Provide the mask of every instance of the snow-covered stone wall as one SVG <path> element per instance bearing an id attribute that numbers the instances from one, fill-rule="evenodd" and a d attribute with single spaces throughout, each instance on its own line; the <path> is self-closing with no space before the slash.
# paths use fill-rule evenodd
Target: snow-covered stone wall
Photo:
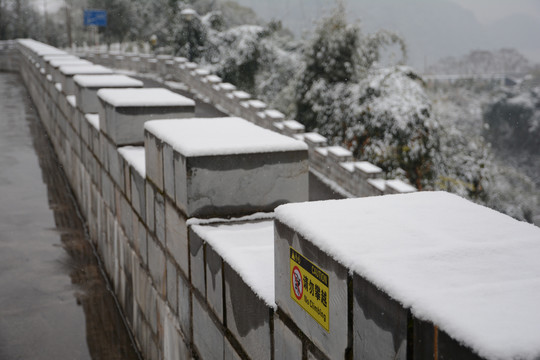
<path id="1" fill-rule="evenodd" d="M 331 178 L 360 194 L 409 192 L 407 184 L 379 179 L 380 169 L 368 163 L 352 161 L 350 151 L 329 145 L 319 134 L 301 132 L 303 127 L 215 78 L 208 80 L 214 92 L 226 91 L 229 102 L 237 101 L 246 118 L 252 106 L 260 123 L 283 134 L 275 133 L 238 118 L 198 119 L 192 118 L 168 119 L 169 112 L 193 113 L 192 100 L 161 91 L 157 97 L 140 88 L 126 92 L 88 91 L 89 82 L 98 81 L 106 88 L 123 87 L 128 79 L 114 75 L 77 78 L 73 72 L 75 95 L 66 94 L 61 77 L 55 80 L 50 61 L 71 55 L 32 40 L 21 40 L 0 54 L 0 62 L 16 63 L 63 166 L 87 223 L 90 238 L 101 259 L 128 324 L 144 357 L 148 359 L 436 359 L 538 359 L 540 355 L 539 280 L 540 230 L 446 193 L 424 193 L 322 202 L 307 202 L 308 164 L 318 164 L 318 177 Z M 180 59 L 106 54 L 102 59 L 106 65 L 137 64 L 141 71 L 153 71 L 177 65 L 180 76 L 203 76 L 196 66 Z M 86 113 L 80 109 L 97 97 L 101 108 L 111 106 L 110 112 Z M 123 115 L 121 126 L 114 126 L 118 113 Z M 129 101 L 136 99 L 137 110 L 131 109 Z M 116 142 L 127 134 L 131 141 Z"/>
<path id="2" fill-rule="evenodd" d="M 381 169 L 375 170 L 373 164 L 367 174 L 364 170 L 365 166 L 353 160 L 352 153 L 345 149 L 338 146 L 328 146 L 325 138 L 315 133 L 305 133 L 304 126 L 294 120 L 286 119 L 285 115 L 274 109 L 269 109 L 265 103 L 256 99 L 246 92 L 237 90 L 235 86 L 229 83 L 223 83 L 219 77 L 210 73 L 207 69 L 201 68 L 195 63 L 189 62 L 185 58 L 160 55 L 109 52 L 109 53 L 86 51 L 76 52 L 80 56 L 102 65 L 139 73 L 150 73 L 163 80 L 170 80 L 184 84 L 194 95 L 214 105 L 227 114 L 240 117 L 262 127 L 305 141 L 310 147 L 309 156 L 311 174 L 340 194 L 345 197 L 358 197 L 398 193 L 405 193 L 417 191 L 414 187 L 400 180 L 387 181 Z"/>
<path id="3" fill-rule="evenodd" d="M 273 300 L 273 251 L 266 245 L 273 244 L 272 211 L 279 204 L 308 200 L 308 146 L 302 141 L 264 129 L 240 118 L 193 119 L 194 101 L 164 89 L 143 89 L 138 82 L 114 75 L 87 75 L 88 64 L 80 64 L 81 75 L 70 65 L 69 71 L 60 71 L 58 81 L 46 70 L 51 58 L 69 56 L 59 50 L 31 40 L 19 40 L 16 47 L 20 72 L 62 164 L 87 223 L 90 239 L 99 254 L 130 329 L 145 359 L 208 359 L 273 358 L 273 319 L 275 308 Z M 266 225 L 264 235 L 250 245 L 232 242 L 225 246 L 226 251 L 204 234 L 219 224 L 242 227 L 263 221 Z M 238 256 L 246 246 L 254 268 L 242 265 Z M 99 105 L 98 113 L 83 113 L 89 104 L 96 105 L 96 97 Z M 67 75 L 74 81 L 68 95 L 64 86 Z M 269 280 L 254 286 L 253 281 L 258 276 Z M 248 237 L 261 235 L 248 229 Z M 266 289 L 266 297 L 262 300 L 260 288 Z M 191 227 L 203 228 L 197 234 Z M 125 90 L 126 83 L 135 87 Z M 96 84 L 104 87 L 97 91 Z"/>

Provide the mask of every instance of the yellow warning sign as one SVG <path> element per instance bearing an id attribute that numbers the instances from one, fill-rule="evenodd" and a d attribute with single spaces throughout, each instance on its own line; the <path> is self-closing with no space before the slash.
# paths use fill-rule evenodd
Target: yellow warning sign
<path id="1" fill-rule="evenodd" d="M 290 262 L 291 298 L 295 301 L 319 323 L 325 330 L 329 331 L 329 290 L 328 275 L 318 267 L 291 247 L 290 248 Z"/>

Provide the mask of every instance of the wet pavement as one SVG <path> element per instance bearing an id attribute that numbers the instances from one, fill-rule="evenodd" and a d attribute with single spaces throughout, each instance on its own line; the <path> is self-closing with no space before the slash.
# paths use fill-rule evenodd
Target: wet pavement
<path id="1" fill-rule="evenodd" d="M 62 169 L 55 156 L 44 129 L 31 105 L 31 101 L 18 74 L 0 72 L 0 359 L 139 359 L 114 299 L 107 286 L 89 241 Z"/>

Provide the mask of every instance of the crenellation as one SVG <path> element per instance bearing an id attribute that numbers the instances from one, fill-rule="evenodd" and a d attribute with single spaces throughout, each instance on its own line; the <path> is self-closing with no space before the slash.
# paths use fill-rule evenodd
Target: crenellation
<path id="1" fill-rule="evenodd" d="M 423 196 L 440 196 L 425 193 L 361 199 L 372 203 L 366 208 L 359 205 L 340 217 L 331 212 L 318 219 L 312 207 L 320 203 L 294 204 L 308 200 L 308 177 L 310 169 L 356 196 L 411 193 L 417 189 L 400 180 L 386 179 L 382 169 L 372 164 L 354 160 L 352 151 L 332 144 L 318 133 L 305 132 L 305 127 L 286 116 L 185 59 L 141 54 L 96 54 L 94 58 L 106 65 L 142 72 L 151 72 L 183 83 L 230 113 L 246 118 L 194 119 L 194 102 L 184 103 L 182 112 L 169 111 L 168 105 L 156 104 L 157 94 L 143 95 L 156 108 L 118 104 L 119 96 L 107 97 L 107 84 L 98 85 L 101 93 L 98 112 L 85 107 L 85 94 L 69 95 L 70 83 L 55 84 L 52 63 L 22 40 L 17 42 L 20 72 L 61 161 L 87 223 L 90 239 L 95 245 L 125 317 L 143 355 L 149 359 L 196 357 L 203 359 L 343 359 L 354 358 L 381 359 L 419 359 L 433 356 L 480 360 L 475 342 L 461 337 L 431 312 L 450 307 L 468 295 L 475 274 L 463 273 L 459 282 L 449 276 L 464 269 L 452 262 L 452 271 L 438 274 L 437 281 L 424 282 L 425 295 L 437 303 L 439 287 L 463 283 L 464 296 L 426 308 L 422 301 L 412 306 L 409 298 L 376 276 L 376 267 L 401 246 L 399 242 L 383 252 L 364 256 L 382 243 L 398 238 L 411 246 L 384 271 L 395 271 L 390 280 L 412 270 L 439 239 L 433 231 L 429 245 L 415 251 L 422 228 L 402 219 L 420 208 L 416 201 Z M 397 207 L 408 210 L 396 213 L 377 204 L 394 199 L 409 199 Z M 296 291 L 311 292 L 310 281 L 314 284 L 310 305 L 303 306 Z M 306 287 L 294 287 L 295 266 L 305 275 Z M 400 236 L 385 236 L 371 243 L 376 237 L 397 225 Z M 353 259 L 342 260 L 360 244 L 369 245 Z M 302 228 L 302 214 L 309 212 L 314 218 L 307 230 Z M 294 216 L 284 217 L 283 212 L 295 206 L 307 206 Z M 414 274 L 399 283 L 432 275 L 432 271 Z M 267 128 L 275 127 L 283 135 L 266 133 L 252 122 Z M 350 229 L 356 229 L 351 243 L 340 243 Z M 527 271 L 535 270 L 536 263 L 523 256 Z M 487 283 L 485 291 L 496 299 L 499 293 Z M 369 230 L 370 223 L 383 220 L 384 226 Z M 340 225 L 347 214 L 355 215 L 350 224 Z M 473 212 L 476 227 L 485 214 Z M 536 245 L 518 237 L 530 252 Z M 467 324 L 467 317 L 456 316 L 457 325 Z M 337 235 L 328 239 L 325 224 Z M 468 254 L 472 246 L 453 250 Z M 424 217 L 438 208 L 431 203 Z M 474 259 L 483 259 L 487 254 L 475 252 Z M 496 315 L 508 322 L 503 309 Z M 503 284 L 504 294 L 514 294 Z"/>

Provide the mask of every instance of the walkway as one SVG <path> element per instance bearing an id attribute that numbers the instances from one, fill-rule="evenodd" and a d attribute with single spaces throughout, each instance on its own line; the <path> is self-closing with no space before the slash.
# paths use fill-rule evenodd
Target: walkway
<path id="1" fill-rule="evenodd" d="M 66 179 L 18 74 L 0 72 L 0 359 L 134 359 L 138 358 L 113 298 L 107 287 L 91 247 L 87 239 Z"/>

